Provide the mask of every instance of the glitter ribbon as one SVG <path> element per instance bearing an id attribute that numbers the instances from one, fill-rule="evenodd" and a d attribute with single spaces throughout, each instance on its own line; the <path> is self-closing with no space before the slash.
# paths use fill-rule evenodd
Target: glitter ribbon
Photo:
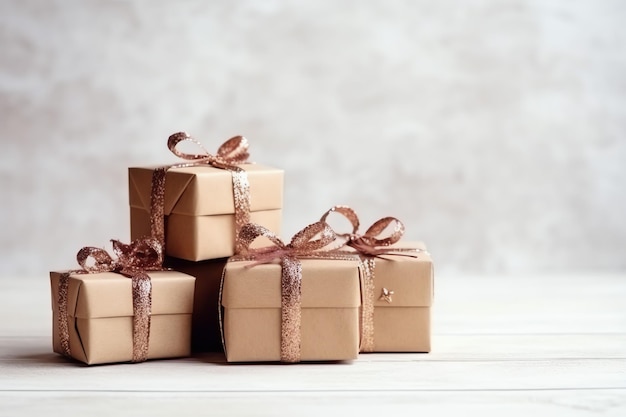
<path id="1" fill-rule="evenodd" d="M 136 240 L 127 245 L 112 239 L 114 258 L 103 249 L 95 247 L 83 247 L 77 254 L 77 260 L 82 269 L 66 272 L 61 275 L 59 285 L 59 325 L 60 342 L 64 355 L 71 356 L 69 340 L 68 299 L 69 278 L 71 274 L 81 274 L 111 272 L 116 272 L 132 279 L 133 318 L 133 347 L 132 362 L 141 362 L 147 359 L 149 343 L 152 291 L 151 280 L 146 271 L 164 271 L 163 264 L 162 246 L 157 240 L 151 238 Z"/>
<path id="2" fill-rule="evenodd" d="M 375 272 L 376 258 L 386 255 L 395 255 L 416 257 L 420 249 L 406 248 L 394 248 L 388 247 L 401 239 L 405 230 L 403 223 L 395 217 L 385 217 L 378 220 L 371 225 L 363 235 L 358 233 L 360 222 L 356 212 L 348 206 L 337 205 L 328 210 L 322 217 L 320 221 L 325 222 L 330 213 L 337 212 L 349 220 L 352 226 L 352 233 L 336 234 L 345 239 L 343 245 L 353 248 L 360 255 L 363 272 L 361 286 L 362 298 L 361 321 L 361 352 L 374 352 L 374 334 Z M 393 230 L 389 236 L 381 238 L 382 233 L 393 224 Z"/>
<path id="3" fill-rule="evenodd" d="M 215 155 L 210 154 L 198 141 L 185 132 L 178 132 L 168 137 L 168 148 L 176 156 L 189 162 L 180 163 L 157 168 L 153 172 L 152 177 L 151 200 L 151 236 L 159 241 L 165 251 L 165 231 L 164 216 L 165 182 L 167 171 L 172 168 L 177 168 L 206 165 L 230 171 L 232 176 L 234 203 L 235 231 L 235 253 L 239 253 L 242 249 L 238 238 L 239 230 L 250 220 L 250 194 L 247 173 L 236 165 L 246 163 L 249 157 L 247 139 L 241 136 L 232 137 L 221 145 Z M 189 141 L 197 145 L 204 152 L 200 154 L 185 153 L 177 149 L 177 145 L 184 141 Z"/>
<path id="4" fill-rule="evenodd" d="M 346 259 L 320 250 L 335 241 L 336 235 L 330 227 L 324 222 L 317 222 L 306 227 L 294 235 L 290 243 L 286 244 L 272 232 L 263 226 L 250 223 L 243 226 L 239 235 L 242 245 L 242 252 L 240 256 L 231 257 L 230 260 L 251 260 L 255 261 L 251 266 L 264 263 L 268 263 L 278 259 L 281 264 L 281 337 L 280 350 L 281 362 L 299 363 L 301 356 L 301 294 L 302 266 L 299 258 L 308 257 L 321 258 Z M 251 249 L 250 244 L 261 235 L 267 238 L 275 245 L 270 247 Z"/>

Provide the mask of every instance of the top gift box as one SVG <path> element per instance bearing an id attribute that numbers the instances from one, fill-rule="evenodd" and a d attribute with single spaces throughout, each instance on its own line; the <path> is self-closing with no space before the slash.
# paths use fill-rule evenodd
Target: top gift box
<path id="1" fill-rule="evenodd" d="M 202 155 L 197 155 L 199 161 L 194 161 L 183 167 L 168 167 L 165 177 L 165 187 L 163 203 L 165 242 L 165 254 L 173 257 L 194 261 L 228 257 L 235 254 L 236 227 L 235 210 L 246 210 L 249 221 L 260 224 L 276 233 L 280 233 L 283 198 L 283 170 L 252 163 L 238 163 L 234 164 L 249 184 L 249 208 L 236 203 L 237 190 L 233 172 L 219 163 L 214 166 L 201 159 Z M 153 174 L 160 167 L 129 167 L 129 189 L 131 240 L 151 235 L 154 230 L 151 224 L 152 208 L 151 201 L 154 190 L 153 183 Z"/>

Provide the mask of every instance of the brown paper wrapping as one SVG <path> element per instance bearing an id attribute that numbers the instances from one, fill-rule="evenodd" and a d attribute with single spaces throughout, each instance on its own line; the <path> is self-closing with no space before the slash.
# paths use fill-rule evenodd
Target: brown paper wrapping
<path id="1" fill-rule="evenodd" d="M 181 168 L 173 168 L 167 171 L 164 210 L 166 217 L 166 254 L 178 258 L 195 261 L 227 257 L 234 254 L 235 229 L 232 175 L 230 171 L 209 166 L 196 166 Z M 264 226 L 276 233 L 280 233 L 283 198 L 283 170 L 256 164 L 242 164 L 238 165 L 246 171 L 250 186 L 250 221 Z M 129 171 L 129 194 L 131 226 L 131 240 L 150 235 L 150 203 L 153 167 L 131 167 Z"/>
<path id="2" fill-rule="evenodd" d="M 340 260 L 302 259 L 301 361 L 322 361 L 351 360 L 357 358 L 359 347 L 360 270 L 358 261 Z M 223 327 L 227 361 L 232 362 L 281 361 L 281 266 L 277 263 L 262 264 L 247 268 L 251 261 L 228 262 L 224 274 L 222 302 L 224 308 Z"/>
<path id="3" fill-rule="evenodd" d="M 220 284 L 223 270 L 228 258 L 195 262 L 172 258 L 166 258 L 165 266 L 195 277 L 195 283 L 192 328 L 192 352 L 222 352 L 223 348 L 220 331 L 219 314 L 219 296 Z"/>
<path id="4" fill-rule="evenodd" d="M 380 258 L 375 258 L 374 301 L 374 352 L 431 352 L 431 308 L 433 301 L 434 287 L 433 264 L 431 258 L 422 242 L 401 242 L 390 246 L 390 248 L 414 248 L 421 249 L 416 258 L 396 255 L 384 255 Z M 384 288 L 393 292 L 390 303 L 381 298 Z"/>
<path id="5" fill-rule="evenodd" d="M 73 358 L 88 364 L 99 364 L 131 361 L 133 357 L 133 308 L 131 279 L 117 273 L 106 272 L 90 274 L 72 274 L 69 279 L 68 298 L 68 310 L 71 354 Z M 149 272 L 152 283 L 152 311 L 148 352 L 147 359 L 182 357 L 190 355 L 191 324 L 193 304 L 194 278 L 183 273 L 171 271 Z M 59 278 L 62 272 L 50 272 L 51 279 L 53 320 L 53 351 L 63 354 L 60 342 L 58 324 L 59 304 L 58 306 Z"/>

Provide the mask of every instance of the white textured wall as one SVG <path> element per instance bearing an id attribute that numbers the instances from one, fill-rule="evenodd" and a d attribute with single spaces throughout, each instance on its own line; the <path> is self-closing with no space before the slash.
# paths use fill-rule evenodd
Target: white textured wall
<path id="1" fill-rule="evenodd" d="M 109 238 L 128 239 L 126 168 L 131 165 L 175 162 L 165 143 L 170 133 L 186 129 L 212 150 L 231 135 L 242 134 L 251 140 L 253 160 L 286 169 L 285 235 L 314 220 L 332 204 L 351 204 L 366 223 L 391 214 L 406 222 L 409 237 L 428 242 L 440 273 L 506 273 L 590 270 L 625 270 L 626 258 L 626 2 L 620 1 L 309 1 L 0 1 L 0 116 L 1 160 L 0 275 L 44 275 L 51 269 L 75 266 L 75 252 L 84 245 L 106 246 Z"/>

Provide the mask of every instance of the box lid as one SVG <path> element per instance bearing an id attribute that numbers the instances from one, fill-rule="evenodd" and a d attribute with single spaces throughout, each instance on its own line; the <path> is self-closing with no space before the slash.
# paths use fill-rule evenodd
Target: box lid
<path id="1" fill-rule="evenodd" d="M 107 272 L 94 274 L 72 274 L 69 281 L 68 294 L 68 312 L 71 317 L 84 318 L 124 317 L 133 315 L 132 290 L 132 280 L 120 274 Z M 193 310 L 193 298 L 195 281 L 194 277 L 180 272 L 172 271 L 149 272 L 152 284 L 152 315 L 171 314 L 191 314 Z M 51 272 L 52 298 L 53 309 L 58 309 L 58 289 L 61 272 Z"/>
<path id="2" fill-rule="evenodd" d="M 167 171 L 164 210 L 165 216 L 173 213 L 198 216 L 207 215 L 229 214 L 234 212 L 234 203 L 232 181 L 232 176 L 230 171 L 209 166 L 194 166 L 182 168 L 173 168 Z M 257 164 L 242 164 L 238 166 L 247 172 L 250 186 L 250 207 L 251 211 L 278 209 L 282 208 L 283 200 L 283 170 Z M 138 207 L 149 211 L 151 194 L 152 174 L 157 167 L 129 167 L 129 200 L 131 207 Z"/>
<path id="3" fill-rule="evenodd" d="M 360 272 L 359 261 L 341 260 L 302 259 L 302 308 L 360 307 Z M 249 267 L 253 262 L 245 261 L 227 262 L 225 269 L 222 299 L 222 306 L 229 308 L 281 308 L 281 267 L 279 263 L 262 264 Z"/>
<path id="4" fill-rule="evenodd" d="M 417 257 L 412 257 L 397 255 L 384 255 L 380 258 L 375 259 L 374 277 L 375 285 L 374 293 L 375 299 L 374 307 L 406 307 L 431 306 L 433 301 L 434 285 L 433 263 L 430 254 L 426 251 L 426 247 L 423 242 L 410 242 L 398 242 L 390 247 L 395 248 L 417 248 L 424 252 L 417 252 Z M 390 303 L 382 297 L 383 289 L 393 292 Z"/>

